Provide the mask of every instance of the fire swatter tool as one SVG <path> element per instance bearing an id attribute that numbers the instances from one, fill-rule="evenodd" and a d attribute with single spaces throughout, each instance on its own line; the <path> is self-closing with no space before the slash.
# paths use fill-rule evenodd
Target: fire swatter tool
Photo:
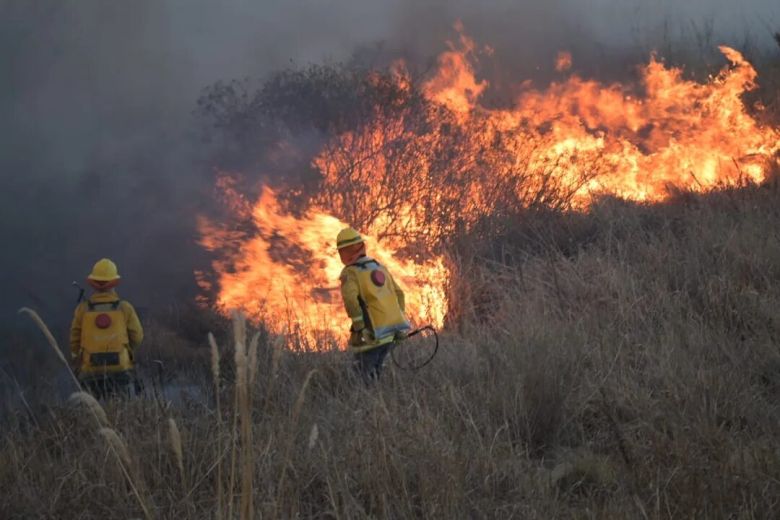
<path id="1" fill-rule="evenodd" d="M 72 286 L 76 288 L 78 292 L 77 304 L 84 300 L 85 293 L 85 289 L 80 286 L 77 281 L 72 281 Z"/>
<path id="2" fill-rule="evenodd" d="M 433 360 L 437 353 L 439 348 L 439 340 L 438 335 L 435 329 L 432 325 L 425 325 L 410 332 L 402 339 L 400 339 L 392 349 L 390 354 L 394 364 L 400 368 L 406 370 L 418 370 L 429 364 Z"/>

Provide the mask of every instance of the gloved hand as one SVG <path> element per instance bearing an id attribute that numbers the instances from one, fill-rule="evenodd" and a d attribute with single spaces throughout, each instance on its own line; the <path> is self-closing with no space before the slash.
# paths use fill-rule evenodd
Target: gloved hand
<path id="1" fill-rule="evenodd" d="M 370 330 L 366 327 L 359 330 L 350 329 L 351 332 L 350 337 L 350 344 L 354 346 L 364 345 L 371 341 L 372 339 Z"/>
<path id="2" fill-rule="evenodd" d="M 81 353 L 75 354 L 71 353 L 69 365 L 74 375 L 78 376 L 81 368 Z"/>
<path id="3" fill-rule="evenodd" d="M 408 330 L 403 330 L 401 331 L 397 331 L 394 336 L 394 341 L 401 341 L 405 340 L 408 336 Z"/>

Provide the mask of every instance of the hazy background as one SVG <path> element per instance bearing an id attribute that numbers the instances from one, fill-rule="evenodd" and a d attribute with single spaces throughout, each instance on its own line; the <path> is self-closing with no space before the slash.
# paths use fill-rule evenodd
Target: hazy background
<path id="1" fill-rule="evenodd" d="M 469 36 L 496 49 L 496 56 L 482 71 L 499 82 L 531 77 L 543 81 L 550 73 L 556 50 L 573 49 L 579 72 L 599 76 L 630 73 L 630 66 L 654 48 L 674 60 L 717 60 L 713 45 L 726 42 L 756 55 L 776 51 L 770 32 L 780 30 L 780 4 L 775 0 L 687 0 L 557 0 L 533 1 L 362 0 L 283 1 L 215 0 L 0 0 L 0 245 L 0 329 L 4 343 L 28 325 L 14 314 L 22 304 L 36 308 L 63 338 L 76 296 L 70 281 L 83 279 L 96 259 L 106 255 L 116 260 L 125 279 L 121 293 L 140 307 L 159 308 L 191 302 L 196 292 L 191 271 L 208 263 L 195 242 L 194 216 L 210 204 L 213 173 L 193 109 L 200 90 L 216 81 L 247 76 L 258 78 L 279 68 L 329 60 L 345 60 L 358 49 L 377 46 L 429 63 L 453 36 L 452 23 L 462 19 Z"/>

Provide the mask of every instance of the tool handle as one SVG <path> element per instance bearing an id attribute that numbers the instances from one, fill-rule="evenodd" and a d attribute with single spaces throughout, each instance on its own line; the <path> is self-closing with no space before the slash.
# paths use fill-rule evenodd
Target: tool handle
<path id="1" fill-rule="evenodd" d="M 81 303 L 81 302 L 84 298 L 85 293 L 85 289 L 79 284 L 75 281 L 74 280 L 71 284 L 79 290 L 79 292 L 77 300 L 77 304 Z"/>
<path id="2" fill-rule="evenodd" d="M 407 334 L 406 337 L 412 337 L 424 331 L 425 330 L 434 330 L 433 326 L 431 324 L 427 324 L 412 331 Z"/>
<path id="3" fill-rule="evenodd" d="M 427 358 L 421 363 L 414 366 L 401 364 L 396 358 L 396 348 L 391 349 L 390 354 L 393 363 L 398 367 L 404 370 L 416 371 L 424 367 L 430 363 L 436 355 L 439 349 L 439 339 L 436 329 L 430 324 L 428 324 L 411 331 L 405 336 L 404 340 L 408 339 L 426 330 L 431 330 L 435 342 L 433 350 Z M 410 348 L 408 347 L 401 347 L 403 341 L 400 341 L 394 345 L 399 348 Z"/>

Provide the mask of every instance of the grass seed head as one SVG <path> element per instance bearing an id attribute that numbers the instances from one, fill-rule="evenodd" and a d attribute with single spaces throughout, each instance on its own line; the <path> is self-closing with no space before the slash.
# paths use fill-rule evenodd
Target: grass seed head
<path id="1" fill-rule="evenodd" d="M 210 331 L 208 334 L 208 341 L 210 346 L 211 358 L 211 369 L 214 382 L 215 386 L 219 386 L 220 374 L 220 357 L 219 350 L 214 337 Z"/>
<path id="2" fill-rule="evenodd" d="M 33 310 L 27 307 L 23 307 L 17 312 L 29 315 L 39 328 L 46 338 L 48 343 L 59 359 L 60 359 L 67 369 L 73 381 L 78 388 L 81 388 L 80 384 L 64 355 L 58 345 L 56 340 L 47 326 L 40 316 Z"/>
<path id="3" fill-rule="evenodd" d="M 90 394 L 86 392 L 81 391 L 79 392 L 74 392 L 69 398 L 69 402 L 73 407 L 81 406 L 85 407 L 96 419 L 100 427 L 108 426 L 109 422 L 105 411 L 98 401 Z"/>
<path id="4" fill-rule="evenodd" d="M 181 435 L 176 422 L 173 418 L 168 418 L 169 434 L 169 438 L 172 451 L 175 457 L 177 466 L 182 477 L 183 480 L 184 474 L 183 453 Z"/>
<path id="5" fill-rule="evenodd" d="M 114 429 L 107 427 L 103 427 L 98 430 L 98 432 L 106 441 L 109 446 L 113 449 L 117 456 L 127 469 L 130 467 L 131 463 L 129 451 L 125 443 Z"/>

